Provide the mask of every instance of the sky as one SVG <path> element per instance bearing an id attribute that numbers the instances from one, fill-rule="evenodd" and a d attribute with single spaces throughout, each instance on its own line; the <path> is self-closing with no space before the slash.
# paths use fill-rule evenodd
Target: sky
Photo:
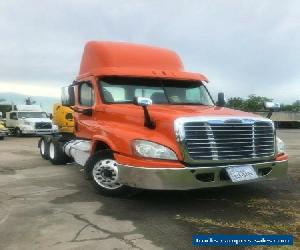
<path id="1" fill-rule="evenodd" d="M 97 0 L 28 0 L 24 1 L 14 0 L 0 0 L 0 92 L 16 92 L 28 95 L 60 96 L 60 87 L 70 84 L 77 75 L 84 45 L 88 40 L 122 41 L 145 44 L 168 48 L 176 51 L 181 57 L 187 71 L 204 73 L 210 81 L 207 86 L 214 96 L 219 92 L 225 92 L 226 97 L 238 96 L 245 97 L 251 94 L 262 95 L 283 103 L 290 103 L 300 98 L 300 1 L 264 0 L 257 1 L 243 0 L 112 0 L 105 1 Z"/>

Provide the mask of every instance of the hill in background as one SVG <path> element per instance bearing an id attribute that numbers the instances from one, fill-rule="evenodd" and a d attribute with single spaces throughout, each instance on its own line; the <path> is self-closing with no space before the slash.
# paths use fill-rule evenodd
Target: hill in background
<path id="1" fill-rule="evenodd" d="M 0 92 L 0 100 L 2 99 L 6 99 L 5 100 L 4 102 L 0 102 L 0 106 L 2 104 L 25 104 L 25 99 L 29 96 L 11 92 Z M 41 106 L 46 112 L 51 112 L 52 114 L 52 107 L 54 103 L 60 102 L 60 98 L 49 97 L 39 96 L 31 96 L 32 100 L 36 101 L 36 104 Z"/>

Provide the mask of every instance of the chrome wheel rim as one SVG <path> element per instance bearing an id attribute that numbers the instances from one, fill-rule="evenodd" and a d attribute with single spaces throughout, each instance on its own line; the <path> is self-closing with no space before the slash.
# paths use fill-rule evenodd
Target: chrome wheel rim
<path id="1" fill-rule="evenodd" d="M 118 173 L 117 162 L 111 159 L 105 159 L 97 162 L 94 167 L 92 172 L 94 181 L 100 186 L 107 189 L 111 189 L 110 190 L 119 188 L 123 185 L 119 183 L 118 182 Z"/>
<path id="2" fill-rule="evenodd" d="M 40 148 L 42 156 L 43 155 L 45 154 L 45 144 L 44 140 L 41 140 Z"/>
<path id="3" fill-rule="evenodd" d="M 52 159 L 54 159 L 55 155 L 55 148 L 53 142 L 51 142 L 49 146 L 49 157 Z"/>

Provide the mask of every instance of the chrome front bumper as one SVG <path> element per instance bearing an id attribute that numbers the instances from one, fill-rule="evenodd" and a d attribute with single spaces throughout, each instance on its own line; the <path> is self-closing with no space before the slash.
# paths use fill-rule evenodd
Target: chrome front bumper
<path id="1" fill-rule="evenodd" d="M 57 132 L 57 130 L 49 129 L 44 130 L 40 129 L 35 129 L 37 130 L 22 130 L 22 134 L 26 134 L 30 135 L 28 134 L 41 135 L 47 135 L 52 134 Z"/>
<path id="2" fill-rule="evenodd" d="M 274 162 L 252 163 L 252 165 L 260 178 L 254 180 L 235 183 L 231 181 L 226 173 L 225 168 L 229 166 L 239 166 L 236 164 L 221 166 L 204 166 L 198 167 L 176 168 L 149 168 L 120 165 L 118 167 L 119 182 L 125 185 L 137 188 L 159 190 L 185 190 L 198 189 L 212 187 L 216 187 L 241 184 L 265 180 L 270 180 L 285 176 L 287 172 L 288 161 L 272 161 Z"/>

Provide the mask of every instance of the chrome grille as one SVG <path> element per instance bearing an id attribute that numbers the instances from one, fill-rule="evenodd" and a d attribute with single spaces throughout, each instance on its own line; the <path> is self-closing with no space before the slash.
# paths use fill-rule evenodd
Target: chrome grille
<path id="1" fill-rule="evenodd" d="M 48 122 L 38 122 L 36 123 L 35 124 L 35 129 L 51 129 L 52 128 L 52 124 Z"/>
<path id="2" fill-rule="evenodd" d="M 227 160 L 250 159 L 269 157 L 273 156 L 275 151 L 274 131 L 273 124 L 268 121 L 255 121 L 251 120 L 247 122 L 241 120 L 229 121 L 215 120 L 217 121 L 185 122 L 184 125 L 184 143 L 190 159 L 195 160 Z"/>

